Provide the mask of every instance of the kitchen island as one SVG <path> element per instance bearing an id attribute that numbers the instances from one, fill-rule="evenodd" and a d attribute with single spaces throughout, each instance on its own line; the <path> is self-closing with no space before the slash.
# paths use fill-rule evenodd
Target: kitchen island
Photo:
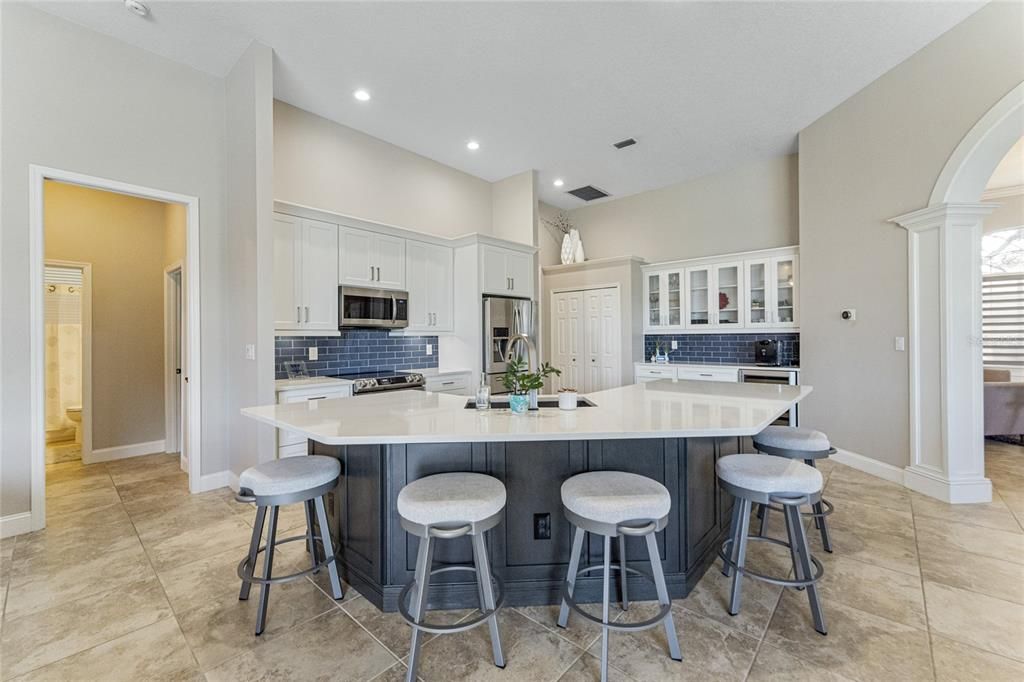
<path id="1" fill-rule="evenodd" d="M 395 611 L 399 592 L 413 574 L 418 540 L 401 529 L 395 505 L 401 487 L 427 475 L 468 470 L 494 476 L 505 483 L 508 499 L 503 522 L 487 535 L 493 570 L 505 583 L 507 605 L 557 604 L 571 549 L 571 529 L 562 512 L 559 490 L 563 481 L 579 472 L 603 470 L 628 471 L 658 480 L 668 488 L 673 504 L 668 527 L 657 538 L 671 597 L 684 597 L 703 575 L 728 529 L 732 500 L 716 485 L 715 466 L 718 457 L 752 449 L 750 439 L 811 392 L 811 387 L 666 380 L 620 387 L 587 395 L 594 405 L 569 411 L 548 408 L 518 416 L 507 410 L 468 410 L 466 397 L 411 390 L 348 398 L 247 408 L 243 415 L 306 436 L 309 453 L 333 456 L 341 460 L 343 477 L 328 499 L 330 530 L 339 542 L 343 577 L 381 610 Z M 433 608 L 477 607 L 477 583 L 458 574 L 442 574 L 430 588 Z M 470 563 L 472 555 L 468 537 L 438 544 L 435 563 Z M 627 538 L 627 559 L 646 572 L 647 554 L 641 538 Z M 580 579 L 576 592 L 581 602 L 600 599 L 600 578 Z M 655 598 L 651 584 L 637 578 L 628 585 L 633 598 Z M 600 544 L 584 547 L 588 562 L 598 560 Z"/>

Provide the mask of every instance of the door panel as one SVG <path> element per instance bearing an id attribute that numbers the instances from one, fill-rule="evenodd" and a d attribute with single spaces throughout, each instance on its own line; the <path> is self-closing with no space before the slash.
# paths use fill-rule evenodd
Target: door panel
<path id="1" fill-rule="evenodd" d="M 405 289 L 405 252 L 406 244 L 405 239 L 376 233 L 373 237 L 374 265 L 378 268 L 376 286 L 384 288 Z"/>
<path id="2" fill-rule="evenodd" d="M 337 297 L 338 265 L 338 226 L 331 224 L 304 219 L 302 229 L 303 235 L 302 246 L 303 250 L 301 276 L 303 288 L 303 328 L 319 330 L 336 330 L 338 326 L 338 301 Z"/>
<path id="3" fill-rule="evenodd" d="M 275 213 L 273 227 L 273 285 L 274 327 L 278 330 L 297 330 L 302 328 L 302 292 L 300 274 L 302 270 L 301 261 L 302 254 L 301 245 L 302 227 L 299 219 Z M 332 283 L 332 291 L 337 284 Z"/>
<path id="4" fill-rule="evenodd" d="M 409 294 L 408 310 L 410 331 L 425 330 L 430 326 L 431 298 L 430 269 L 430 261 L 429 244 L 409 240 L 406 246 L 406 282 Z"/>
<path id="5" fill-rule="evenodd" d="M 342 227 L 339 232 L 339 283 L 345 285 L 365 286 L 371 287 L 376 285 L 375 271 L 370 268 L 375 265 L 372 258 L 373 252 L 373 234 L 362 230 Z"/>
<path id="6" fill-rule="evenodd" d="M 616 287 L 584 291 L 586 313 L 584 334 L 586 347 L 586 356 L 584 360 L 587 376 L 587 382 L 584 390 L 591 392 L 603 390 L 621 385 L 621 358 L 620 347 L 621 319 L 619 303 L 619 291 Z"/>
<path id="7" fill-rule="evenodd" d="M 506 256 L 506 267 L 508 275 L 512 282 L 511 294 L 518 296 L 532 298 L 533 294 L 533 283 L 534 275 L 532 263 L 533 259 L 531 255 L 509 250 Z"/>
<path id="8" fill-rule="evenodd" d="M 482 287 L 484 293 L 508 296 L 512 294 L 508 274 L 506 259 L 506 252 L 499 248 L 485 245 L 481 247 L 481 257 Z"/>
<path id="9" fill-rule="evenodd" d="M 578 292 L 566 292 L 553 295 L 554 302 L 552 314 L 553 339 L 552 348 L 553 353 L 552 364 L 563 373 L 552 383 L 556 391 L 566 387 L 584 391 L 583 378 L 580 368 L 583 363 L 582 306 L 582 294 Z"/>

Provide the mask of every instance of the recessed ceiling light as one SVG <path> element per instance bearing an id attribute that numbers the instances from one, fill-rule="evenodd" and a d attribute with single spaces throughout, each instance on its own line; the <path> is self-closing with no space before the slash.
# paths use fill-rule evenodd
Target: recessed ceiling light
<path id="1" fill-rule="evenodd" d="M 357 89 L 352 95 L 359 101 L 365 102 L 370 100 L 371 96 L 369 92 L 363 89 Z"/>
<path id="2" fill-rule="evenodd" d="M 468 150 L 475 151 L 480 148 L 480 143 L 474 140 L 470 140 L 472 141 L 467 142 L 466 146 Z"/>
<path id="3" fill-rule="evenodd" d="M 555 179 L 552 184 L 556 187 L 561 187 L 564 185 L 564 181 L 561 179 Z"/>
<path id="4" fill-rule="evenodd" d="M 148 7 L 138 0 L 124 0 L 124 4 L 126 8 L 135 14 L 141 17 L 147 17 L 150 11 Z"/>

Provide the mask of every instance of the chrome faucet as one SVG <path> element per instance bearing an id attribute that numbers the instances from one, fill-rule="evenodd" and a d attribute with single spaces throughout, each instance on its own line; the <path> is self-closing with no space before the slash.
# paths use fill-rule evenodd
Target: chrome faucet
<path id="1" fill-rule="evenodd" d="M 526 343 L 527 347 L 527 356 L 528 372 L 532 373 L 536 371 L 537 367 L 537 351 L 535 345 L 526 334 L 520 333 L 511 337 L 507 343 L 505 362 L 511 361 L 514 348 L 518 342 Z"/>

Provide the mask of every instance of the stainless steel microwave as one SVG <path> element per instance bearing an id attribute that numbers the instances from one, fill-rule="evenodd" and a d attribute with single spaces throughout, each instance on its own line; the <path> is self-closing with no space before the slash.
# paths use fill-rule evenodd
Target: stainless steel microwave
<path id="1" fill-rule="evenodd" d="M 339 312 L 339 328 L 375 328 L 396 329 L 408 327 L 408 292 L 346 286 L 339 286 L 338 292 Z"/>

